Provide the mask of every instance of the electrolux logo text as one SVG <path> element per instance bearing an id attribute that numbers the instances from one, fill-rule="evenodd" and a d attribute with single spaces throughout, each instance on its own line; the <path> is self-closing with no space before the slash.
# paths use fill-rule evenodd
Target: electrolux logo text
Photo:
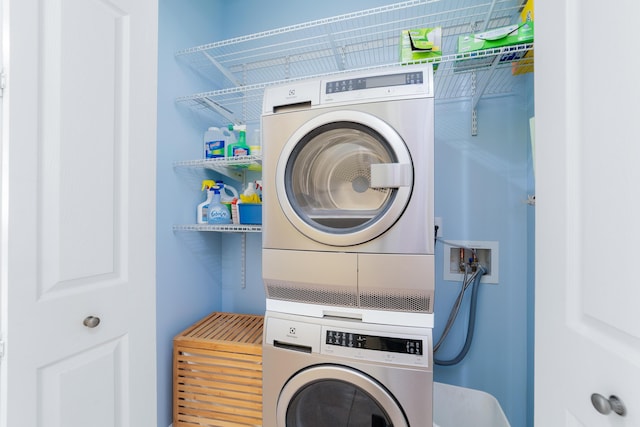
<path id="1" fill-rule="evenodd" d="M 290 338 L 293 338 L 297 339 L 298 337 L 296 335 L 296 328 L 294 327 L 289 327 L 289 333 L 285 335 Z"/>

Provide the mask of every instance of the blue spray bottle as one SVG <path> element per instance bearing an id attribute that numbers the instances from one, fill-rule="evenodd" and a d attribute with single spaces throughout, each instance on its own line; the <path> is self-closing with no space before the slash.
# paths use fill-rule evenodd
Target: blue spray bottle
<path id="1" fill-rule="evenodd" d="M 221 197 L 219 188 L 214 187 L 213 191 L 214 193 L 212 201 L 209 203 L 208 212 L 208 224 L 232 224 L 231 215 L 229 210 L 225 205 L 221 203 Z"/>

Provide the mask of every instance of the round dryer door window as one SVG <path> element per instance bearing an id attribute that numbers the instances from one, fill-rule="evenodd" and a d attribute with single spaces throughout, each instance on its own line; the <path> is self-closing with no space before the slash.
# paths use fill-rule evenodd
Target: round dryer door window
<path id="1" fill-rule="evenodd" d="M 407 427 L 408 423 L 401 409 L 396 401 L 383 386 L 373 379 L 358 371 L 347 367 L 330 365 L 313 367 L 296 374 L 282 389 L 277 405 L 277 427 L 325 427 L 330 426 L 353 427 Z"/>
<path id="2" fill-rule="evenodd" d="M 348 246 L 360 244 L 376 238 L 390 228 L 402 214 L 409 200 L 413 185 L 413 169 L 409 152 L 403 140 L 393 128 L 378 118 L 366 113 L 354 111 L 333 111 L 319 116 L 307 122 L 295 132 L 285 146 L 277 166 L 277 194 L 282 209 L 293 225 L 306 236 L 321 243 L 336 246 Z"/>

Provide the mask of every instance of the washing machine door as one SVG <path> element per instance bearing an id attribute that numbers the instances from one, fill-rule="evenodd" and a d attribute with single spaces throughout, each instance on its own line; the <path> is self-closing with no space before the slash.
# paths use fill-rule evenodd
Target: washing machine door
<path id="1" fill-rule="evenodd" d="M 372 378 L 352 368 L 336 365 L 322 365 L 309 368 L 298 373 L 287 382 L 280 393 L 276 409 L 277 427 L 325 427 L 330 426 L 353 427 L 409 427 L 408 422 L 397 402 L 385 387 Z"/>
<path id="2" fill-rule="evenodd" d="M 341 110 L 322 114 L 306 122 L 292 135 L 283 148 L 276 169 L 276 191 L 281 208 L 288 219 L 300 232 L 309 238 L 321 243 L 334 246 L 348 246 L 360 244 L 378 237 L 392 226 L 402 214 L 408 204 L 413 187 L 414 174 L 409 150 L 399 134 L 388 124 L 376 116 L 361 111 Z"/>

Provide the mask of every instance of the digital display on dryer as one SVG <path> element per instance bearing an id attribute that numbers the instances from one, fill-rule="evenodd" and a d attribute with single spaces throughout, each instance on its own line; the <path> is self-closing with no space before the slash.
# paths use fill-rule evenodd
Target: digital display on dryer
<path id="1" fill-rule="evenodd" d="M 365 77 L 326 82 L 326 93 L 334 93 L 375 88 L 417 84 L 423 84 L 423 72 L 412 72 L 408 73 L 403 73 Z"/>
<path id="2" fill-rule="evenodd" d="M 336 331 L 328 330 L 326 334 L 326 344 L 354 348 L 407 354 L 418 355 L 423 355 L 423 344 L 422 340 L 378 336 L 372 335 L 366 335 L 348 332 Z"/>

